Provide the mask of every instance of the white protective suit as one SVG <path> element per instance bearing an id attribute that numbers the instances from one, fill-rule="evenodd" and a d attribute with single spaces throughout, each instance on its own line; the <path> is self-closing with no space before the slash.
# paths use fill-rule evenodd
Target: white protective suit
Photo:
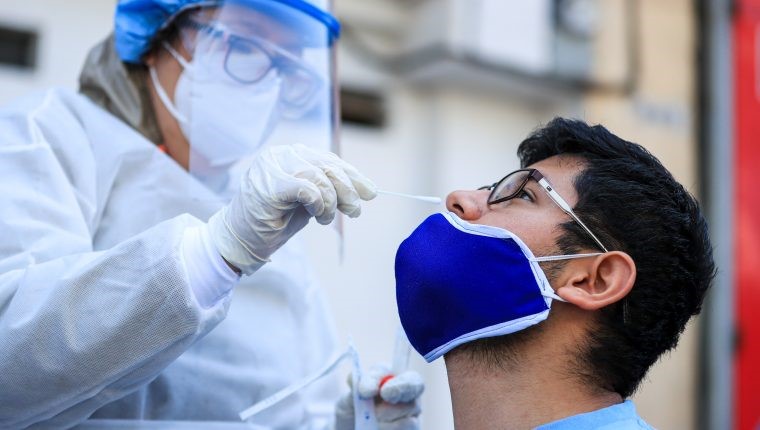
<path id="1" fill-rule="evenodd" d="M 65 429 L 89 417 L 191 420 L 239 420 L 236 413 L 321 367 L 335 350 L 334 334 L 324 301 L 299 245 L 292 241 L 272 256 L 272 262 L 250 277 L 244 278 L 231 294 L 209 309 L 201 308 L 192 295 L 179 246 L 185 229 L 203 222 L 221 206 L 202 185 L 139 133 L 80 94 L 58 89 L 29 96 L 0 111 L 0 348 L 0 428 L 40 427 Z M 267 424 L 277 428 L 315 428 L 329 420 L 341 384 L 328 378 L 262 415 Z"/>

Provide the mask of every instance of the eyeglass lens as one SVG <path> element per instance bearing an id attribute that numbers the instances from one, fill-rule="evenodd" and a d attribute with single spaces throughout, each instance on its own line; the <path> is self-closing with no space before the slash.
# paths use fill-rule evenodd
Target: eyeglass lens
<path id="1" fill-rule="evenodd" d="M 229 45 L 225 65 L 227 72 L 236 80 L 246 83 L 253 83 L 263 78 L 272 66 L 272 59 L 266 52 L 253 43 L 240 38 L 236 38 L 229 41 Z"/>
<path id="2" fill-rule="evenodd" d="M 305 103 L 318 84 L 316 77 L 302 66 L 298 65 L 295 61 L 284 56 L 278 56 L 273 58 L 274 54 L 268 52 L 255 42 L 240 38 L 231 39 L 225 62 L 225 69 L 232 78 L 244 83 L 254 83 L 260 80 L 269 73 L 272 67 L 276 67 L 283 83 L 281 96 L 284 102 L 295 105 Z"/>
<path id="3" fill-rule="evenodd" d="M 520 170 L 510 174 L 497 183 L 488 199 L 488 204 L 499 200 L 505 200 L 513 198 L 523 187 L 530 177 L 530 171 Z"/>

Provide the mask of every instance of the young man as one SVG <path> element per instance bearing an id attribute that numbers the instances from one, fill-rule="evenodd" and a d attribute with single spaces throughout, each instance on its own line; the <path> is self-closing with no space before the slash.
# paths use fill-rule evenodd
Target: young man
<path id="1" fill-rule="evenodd" d="M 517 151 L 524 169 L 511 174 L 495 184 L 475 191 L 458 191 L 447 196 L 448 213 L 429 217 L 400 247 L 396 261 L 397 295 L 400 317 L 411 343 L 429 362 L 445 354 L 456 429 L 649 429 L 627 398 L 636 390 L 649 368 L 664 352 L 674 348 L 689 318 L 698 313 L 715 271 L 707 225 L 697 202 L 650 153 L 638 145 L 622 140 L 601 126 L 590 126 L 581 121 L 556 119 L 524 140 Z"/>

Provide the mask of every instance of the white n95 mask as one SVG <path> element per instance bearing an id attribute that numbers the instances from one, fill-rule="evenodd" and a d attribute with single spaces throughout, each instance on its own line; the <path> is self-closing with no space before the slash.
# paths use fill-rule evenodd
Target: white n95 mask
<path id="1" fill-rule="evenodd" d="M 180 127 L 191 146 L 191 172 L 199 167 L 202 173 L 207 168 L 212 169 L 231 165 L 239 160 L 255 153 L 271 132 L 277 120 L 277 110 L 281 81 L 274 70 L 254 85 L 241 84 L 230 79 L 219 69 L 224 60 L 222 51 L 209 52 L 201 58 L 196 58 L 190 63 L 186 60 L 169 45 L 163 45 L 184 68 L 176 85 L 173 104 L 160 84 L 152 68 L 150 72 L 159 97 L 170 113 L 178 120 Z"/>

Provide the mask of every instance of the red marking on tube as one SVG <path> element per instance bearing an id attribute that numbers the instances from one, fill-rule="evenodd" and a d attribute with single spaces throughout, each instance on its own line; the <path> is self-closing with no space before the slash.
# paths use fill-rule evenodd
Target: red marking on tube
<path id="1" fill-rule="evenodd" d="M 386 382 L 387 382 L 395 376 L 393 375 L 387 375 L 382 378 L 381 379 L 379 383 L 379 389 L 383 389 L 382 388 Z"/>
<path id="2" fill-rule="evenodd" d="M 168 151 L 165 144 L 160 144 L 158 145 L 157 146 L 158 150 L 166 154 L 168 154 Z"/>

